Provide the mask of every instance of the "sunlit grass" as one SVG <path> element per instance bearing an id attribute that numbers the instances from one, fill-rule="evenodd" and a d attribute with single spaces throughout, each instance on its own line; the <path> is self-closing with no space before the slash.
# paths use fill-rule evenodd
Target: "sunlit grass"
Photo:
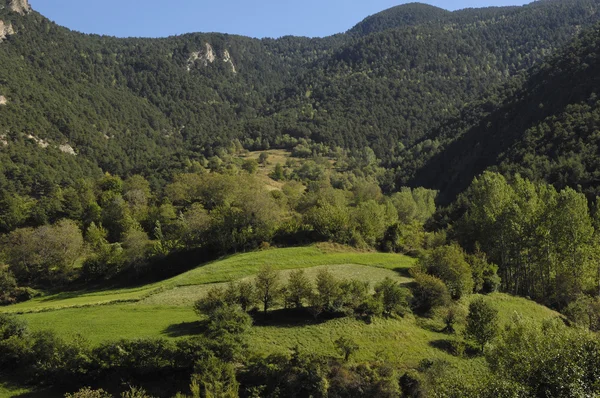
<path id="1" fill-rule="evenodd" d="M 200 266 L 190 271 L 167 280 L 135 288 L 114 289 L 99 291 L 86 291 L 70 292 L 40 297 L 26 302 L 0 309 L 0 311 L 20 313 L 84 306 L 122 302 L 130 302 L 142 300 L 148 296 L 181 286 L 200 285 L 212 283 L 220 283 L 243 278 L 256 273 L 262 264 L 269 264 L 279 270 L 316 267 L 314 266 L 348 264 L 365 265 L 390 269 L 409 269 L 416 260 L 402 255 L 370 252 L 344 251 L 338 248 L 325 245 L 314 246 L 268 250 L 235 255 Z"/>

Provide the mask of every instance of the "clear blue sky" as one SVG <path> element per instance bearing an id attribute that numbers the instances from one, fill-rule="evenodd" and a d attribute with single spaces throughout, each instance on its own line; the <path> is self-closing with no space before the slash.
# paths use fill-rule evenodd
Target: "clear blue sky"
<path id="1" fill-rule="evenodd" d="M 383 10 L 407 2 L 399 0 L 217 0 L 29 0 L 33 8 L 60 25 L 82 32 L 104 34 L 122 37 L 136 36 L 151 37 L 163 37 L 171 35 L 194 32 L 218 32 L 257 37 L 277 37 L 288 35 L 318 37 L 344 32 L 366 17 Z M 426 3 L 450 10 L 474 7 L 520 5 L 530 2 L 521 0 L 431 0 Z"/>

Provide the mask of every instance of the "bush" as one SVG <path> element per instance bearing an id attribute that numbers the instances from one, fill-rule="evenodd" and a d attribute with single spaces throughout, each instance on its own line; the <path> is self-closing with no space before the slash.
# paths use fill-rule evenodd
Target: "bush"
<path id="1" fill-rule="evenodd" d="M 453 299 L 460 299 L 463 295 L 472 293 L 474 285 L 470 266 L 466 261 L 464 251 L 456 244 L 436 248 L 431 251 L 421 260 L 420 265 L 424 271 L 441 279 L 446 285 Z"/>
<path id="2" fill-rule="evenodd" d="M 437 277 L 416 271 L 413 275 L 415 281 L 415 285 L 413 289 L 413 308 L 417 311 L 423 313 L 430 313 L 432 309 L 448 305 L 451 300 L 450 294 L 444 282 Z"/>
<path id="3" fill-rule="evenodd" d="M 383 307 L 383 313 L 387 316 L 391 316 L 396 315 L 403 316 L 410 311 L 410 301 L 412 297 L 410 290 L 403 288 L 397 283 L 387 276 L 386 278 L 375 286 L 376 295 L 379 296 L 382 301 Z"/>

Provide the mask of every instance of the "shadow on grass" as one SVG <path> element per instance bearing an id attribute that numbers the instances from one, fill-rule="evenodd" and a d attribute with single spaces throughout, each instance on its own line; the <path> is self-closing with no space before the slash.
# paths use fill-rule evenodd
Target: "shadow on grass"
<path id="1" fill-rule="evenodd" d="M 457 340 L 443 339 L 438 340 L 434 340 L 429 342 L 430 346 L 445 352 L 453 356 L 465 358 L 472 358 L 476 357 L 480 355 L 480 351 L 467 342 Z"/>
<path id="2" fill-rule="evenodd" d="M 397 268 L 393 268 L 392 270 L 397 273 L 401 276 L 405 278 L 409 278 L 412 279 L 412 277 L 410 274 L 411 267 L 397 267 Z"/>
<path id="3" fill-rule="evenodd" d="M 174 338 L 181 337 L 201 335 L 205 333 L 207 326 L 206 321 L 195 321 L 193 322 L 183 322 L 178 324 L 174 324 L 170 325 L 161 332 L 161 334 Z"/>
<path id="4" fill-rule="evenodd" d="M 291 309 L 281 309 L 269 311 L 266 316 L 261 312 L 252 312 L 250 314 L 253 319 L 253 325 L 258 327 L 263 326 L 268 326 L 286 328 L 300 327 L 320 324 L 332 319 L 341 318 L 345 316 L 343 314 L 327 313 L 320 314 L 318 318 L 315 318 L 308 309 L 304 308 L 298 309 L 295 308 Z"/>

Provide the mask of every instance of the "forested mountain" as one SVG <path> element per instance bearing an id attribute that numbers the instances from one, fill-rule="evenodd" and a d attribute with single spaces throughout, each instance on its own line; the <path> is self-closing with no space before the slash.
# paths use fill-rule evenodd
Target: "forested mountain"
<path id="1" fill-rule="evenodd" d="M 212 156 L 235 141 L 249 149 L 292 146 L 301 138 L 356 150 L 370 146 L 385 165 L 403 164 L 407 148 L 421 142 L 420 152 L 434 150 L 438 141 L 422 144 L 421 140 L 446 121 L 458 116 L 464 105 L 481 97 L 487 90 L 532 67 L 573 38 L 582 29 L 599 21 L 597 0 L 542 1 L 522 7 L 476 9 L 449 12 L 421 4 L 402 5 L 366 19 L 345 34 L 319 39 L 287 37 L 260 40 L 224 34 L 190 34 L 162 39 L 123 39 L 72 32 L 29 10 L 26 1 L 7 0 L 0 12 L 2 27 L 0 86 L 0 128 L 6 142 L 0 151 L 3 175 L 1 190 L 39 198 L 56 186 L 71 185 L 78 176 L 96 176 L 105 171 L 124 176 L 141 172 L 158 188 L 176 170 L 183 170 L 189 162 Z"/>
<path id="2" fill-rule="evenodd" d="M 428 138 L 442 144 L 428 162 L 423 161 L 414 182 L 438 188 L 450 199 L 469 185 L 475 176 L 489 167 L 512 175 L 518 173 L 532 180 L 545 180 L 559 188 L 569 186 L 581 189 L 592 198 L 600 194 L 598 187 L 600 165 L 598 160 L 599 140 L 598 134 L 600 109 L 597 93 L 600 88 L 600 61 L 597 51 L 600 45 L 600 26 L 595 27 L 583 33 L 566 48 L 537 67 L 526 76 L 506 85 L 500 92 L 468 108 L 461 117 L 445 126 Z"/>

